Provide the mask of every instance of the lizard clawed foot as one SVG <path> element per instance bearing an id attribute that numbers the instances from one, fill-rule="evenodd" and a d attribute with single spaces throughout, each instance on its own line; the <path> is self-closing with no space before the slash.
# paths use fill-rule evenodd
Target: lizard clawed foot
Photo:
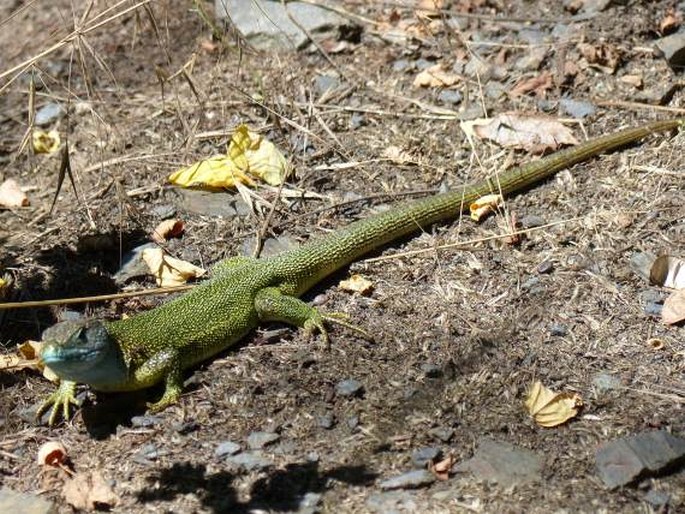
<path id="1" fill-rule="evenodd" d="M 373 335 L 357 325 L 348 322 L 349 317 L 347 314 L 338 312 L 328 313 L 322 317 L 326 322 L 333 323 L 348 329 L 361 335 L 365 339 L 373 343 Z"/>
<path id="2" fill-rule="evenodd" d="M 156 402 L 148 402 L 146 405 L 150 413 L 157 413 L 162 411 L 168 407 L 178 402 L 181 396 L 182 390 L 181 388 L 171 387 L 167 387 L 161 399 Z"/>
<path id="3" fill-rule="evenodd" d="M 51 410 L 48 422 L 49 427 L 54 426 L 60 414 L 64 422 L 69 419 L 71 406 L 80 407 L 80 402 L 75 399 L 76 382 L 67 381 L 61 381 L 58 389 L 51 394 L 38 408 L 36 412 L 36 418 L 40 419 L 43 413 L 49 409 Z"/>
<path id="4" fill-rule="evenodd" d="M 322 342 L 322 347 L 325 351 L 330 348 L 330 339 L 324 323 L 324 317 L 315 309 L 310 315 L 310 317 L 304 322 L 303 329 L 306 338 L 312 338 L 316 331 L 320 334 Z"/>

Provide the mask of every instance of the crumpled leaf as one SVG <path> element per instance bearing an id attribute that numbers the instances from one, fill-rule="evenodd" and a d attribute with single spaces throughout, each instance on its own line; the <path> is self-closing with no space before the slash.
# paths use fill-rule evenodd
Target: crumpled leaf
<path id="1" fill-rule="evenodd" d="M 476 199 L 469 207 L 471 220 L 472 219 L 477 222 L 481 220 L 485 215 L 495 211 L 503 205 L 503 197 L 499 194 L 488 194 Z"/>
<path id="2" fill-rule="evenodd" d="M 77 509 L 90 510 L 89 511 L 106 509 L 108 510 L 119 502 L 118 497 L 99 472 L 94 471 L 87 473 L 78 473 L 71 479 L 66 482 L 63 489 L 62 494 L 68 504 Z"/>
<path id="3" fill-rule="evenodd" d="M 459 75 L 448 71 L 444 69 L 443 65 L 439 63 L 432 66 L 419 72 L 415 78 L 413 84 L 413 86 L 417 88 L 424 87 L 436 88 L 437 87 L 449 87 L 456 84 L 460 79 Z"/>
<path id="4" fill-rule="evenodd" d="M 156 243 L 163 244 L 168 239 L 181 235 L 184 230 L 184 222 L 179 219 L 168 219 L 162 221 L 157 225 L 152 234 L 151 237 Z"/>
<path id="5" fill-rule="evenodd" d="M 575 145 L 579 143 L 569 129 L 555 119 L 549 117 L 512 112 L 502 114 L 490 119 L 479 119 L 462 122 L 461 127 L 468 137 L 476 136 L 480 138 L 494 141 L 503 147 L 520 148 L 536 153 L 540 153 L 549 150 L 555 150 L 561 145 Z"/>
<path id="6" fill-rule="evenodd" d="M 65 462 L 67 458 L 67 451 L 63 444 L 57 441 L 47 441 L 39 448 L 37 456 L 37 461 L 40 465 L 57 466 Z"/>
<path id="7" fill-rule="evenodd" d="M 431 460 L 429 463 L 429 470 L 435 475 L 438 480 L 445 481 L 449 479 L 449 474 L 452 468 L 456 462 L 456 459 L 453 454 L 448 454 L 444 459 L 434 464 Z"/>
<path id="8" fill-rule="evenodd" d="M 345 290 L 349 292 L 355 292 L 364 295 L 369 294 L 373 289 L 373 283 L 369 280 L 362 276 L 357 274 L 354 274 L 348 279 L 340 281 L 339 285 L 341 289 Z"/>
<path id="9" fill-rule="evenodd" d="M 60 136 L 58 131 L 54 130 L 47 132 L 40 130 L 34 130 L 32 136 L 32 143 L 34 151 L 37 154 L 58 152 L 61 142 Z"/>
<path id="10" fill-rule="evenodd" d="M 667 324 L 675 324 L 685 320 L 685 289 L 680 289 L 669 296 L 664 302 L 662 313 L 662 321 Z"/>
<path id="11" fill-rule="evenodd" d="M 30 203 L 25 193 L 21 189 L 18 183 L 12 179 L 6 179 L 0 186 L 0 206 L 11 208 L 28 206 Z"/>
<path id="12" fill-rule="evenodd" d="M 666 255 L 661 255 L 654 260 L 651 267 L 649 277 L 652 284 L 673 289 L 685 289 L 685 260 L 679 258 Z"/>
<path id="13" fill-rule="evenodd" d="M 13 370 L 32 369 L 41 372 L 45 378 L 52 382 L 59 382 L 59 377 L 53 371 L 43 364 L 39 357 L 41 349 L 44 343 L 39 341 L 28 340 L 17 347 L 15 354 L 0 355 L 0 370 Z"/>
<path id="14" fill-rule="evenodd" d="M 161 248 L 148 248 L 143 250 L 142 257 L 155 279 L 158 286 L 163 287 L 170 287 L 185 284 L 189 279 L 199 277 L 205 274 L 206 270 L 185 261 L 166 255 Z"/>
<path id="15" fill-rule="evenodd" d="M 278 186 L 287 178 L 290 169 L 285 158 L 275 145 L 262 136 L 249 130 L 244 124 L 237 127 L 233 134 L 228 146 L 226 155 L 218 155 L 195 163 L 190 166 L 178 170 L 169 176 L 169 181 L 177 186 L 190 187 L 228 188 L 235 187 L 239 183 L 255 186 L 252 177 L 257 178 L 273 186 Z"/>
<path id="16" fill-rule="evenodd" d="M 556 393 L 547 388 L 539 381 L 535 381 L 531 386 L 528 392 L 524 403 L 528 411 L 538 425 L 544 427 L 554 427 L 564 423 L 578 414 L 578 410 L 583 404 L 581 397 L 577 394 L 568 392 Z"/>

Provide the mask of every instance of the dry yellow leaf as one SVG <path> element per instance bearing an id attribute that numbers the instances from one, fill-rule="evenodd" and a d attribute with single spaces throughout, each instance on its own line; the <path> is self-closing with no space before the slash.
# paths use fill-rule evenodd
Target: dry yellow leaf
<path id="1" fill-rule="evenodd" d="M 685 289 L 685 260 L 676 257 L 665 255 L 661 255 L 655 259 L 650 270 L 650 282 L 657 285 L 673 289 Z"/>
<path id="2" fill-rule="evenodd" d="M 359 293 L 363 295 L 369 294 L 373 289 L 373 283 L 369 280 L 362 276 L 357 274 L 353 274 L 350 278 L 346 280 L 342 280 L 339 284 L 340 288 L 347 291 L 351 292 L 355 292 Z"/>
<path id="3" fill-rule="evenodd" d="M 181 235 L 184 230 L 184 222 L 179 219 L 166 219 L 168 220 L 163 220 L 157 225 L 152 234 L 151 237 L 156 243 L 163 244 L 168 239 Z"/>
<path id="4" fill-rule="evenodd" d="M 185 284 L 189 279 L 199 277 L 205 274 L 206 270 L 187 262 L 164 254 L 162 248 L 151 248 L 143 250 L 142 257 L 155 279 L 158 286 L 163 287 L 170 287 Z"/>
<path id="5" fill-rule="evenodd" d="M 236 181 L 250 185 L 254 184 L 250 177 L 246 175 L 244 171 L 237 167 L 234 161 L 224 155 L 218 155 L 195 163 L 190 166 L 178 170 L 169 176 L 169 180 L 172 184 L 184 187 L 193 187 L 226 188 L 235 187 Z"/>
<path id="6" fill-rule="evenodd" d="M 568 392 L 560 393 L 556 393 L 547 388 L 539 381 L 535 381 L 531 386 L 528 392 L 524 403 L 528 411 L 538 425 L 545 427 L 554 427 L 564 423 L 577 415 L 579 409 L 583 404 L 581 397 L 577 394 Z"/>
<path id="7" fill-rule="evenodd" d="M 275 145 L 262 136 L 249 130 L 246 125 L 240 125 L 234 132 L 228 146 L 226 155 L 218 155 L 195 163 L 190 166 L 178 170 L 169 176 L 169 181 L 177 186 L 188 187 L 231 188 L 240 183 L 254 186 L 251 176 L 259 179 L 273 186 L 278 186 L 287 178 L 289 167 L 285 158 Z"/>
<path id="8" fill-rule="evenodd" d="M 443 68 L 442 64 L 436 64 L 418 73 L 413 82 L 413 86 L 417 88 L 424 87 L 436 88 L 437 87 L 448 87 L 456 84 L 460 79 L 459 75 L 449 72 Z"/>
<path id="9" fill-rule="evenodd" d="M 38 449 L 37 460 L 39 465 L 57 466 L 65 462 L 68 455 L 66 449 L 62 443 L 57 441 L 48 441 L 40 445 L 42 446 Z"/>
<path id="10" fill-rule="evenodd" d="M 486 215 L 502 206 L 503 202 L 503 197 L 499 194 L 488 194 L 490 195 L 485 195 L 479 198 L 469 206 L 471 219 L 475 221 L 479 221 Z"/>
<path id="11" fill-rule="evenodd" d="M 35 154 L 48 153 L 53 153 L 59 150 L 61 140 L 58 132 L 54 130 L 47 132 L 40 130 L 35 130 L 32 135 L 32 143 Z"/>

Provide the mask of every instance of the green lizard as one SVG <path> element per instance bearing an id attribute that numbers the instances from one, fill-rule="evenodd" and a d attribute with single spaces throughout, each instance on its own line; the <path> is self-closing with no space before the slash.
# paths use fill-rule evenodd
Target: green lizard
<path id="1" fill-rule="evenodd" d="M 54 424 L 60 412 L 67 419 L 71 405 L 75 403 L 75 383 L 84 383 L 99 391 L 127 391 L 145 388 L 164 381 L 165 387 L 161 400 L 148 406 L 154 413 L 178 401 L 182 391 L 183 371 L 233 345 L 263 321 L 282 321 L 304 329 L 308 333 L 318 330 L 327 341 L 324 315 L 298 298 L 325 277 L 370 251 L 398 238 L 417 231 L 433 223 L 456 217 L 476 199 L 491 192 L 510 193 L 524 189 L 558 171 L 602 153 L 616 149 L 650 134 L 674 129 L 685 123 L 682 118 L 654 122 L 590 140 L 469 186 L 410 203 L 353 223 L 331 234 L 279 255 L 263 259 L 236 257 L 220 262 L 214 269 L 213 277 L 183 296 L 144 313 L 117 321 L 96 321 L 66 326 L 52 335 L 46 330 L 41 358 L 61 379 L 60 387 L 41 406 L 39 414 L 52 407 L 49 423 Z"/>

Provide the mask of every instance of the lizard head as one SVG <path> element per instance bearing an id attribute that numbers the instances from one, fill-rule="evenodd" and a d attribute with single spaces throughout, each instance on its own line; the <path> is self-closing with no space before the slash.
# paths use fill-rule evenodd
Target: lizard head
<path id="1" fill-rule="evenodd" d="M 114 338 L 108 332 L 104 324 L 99 321 L 85 323 L 71 323 L 62 328 L 51 332 L 46 331 L 43 336 L 45 344 L 42 349 L 40 357 L 43 363 L 58 375 L 60 379 L 95 385 L 103 380 L 108 381 L 114 376 L 125 370 L 123 363 L 119 346 Z"/>

